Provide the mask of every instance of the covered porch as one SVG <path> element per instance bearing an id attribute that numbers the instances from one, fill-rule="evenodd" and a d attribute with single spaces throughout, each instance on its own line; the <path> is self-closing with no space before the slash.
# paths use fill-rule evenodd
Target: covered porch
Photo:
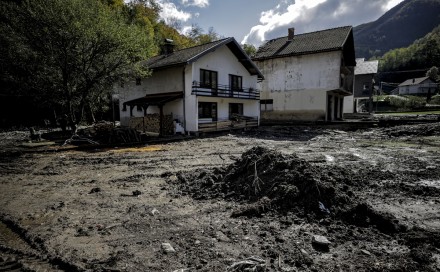
<path id="1" fill-rule="evenodd" d="M 151 126 L 151 122 L 149 123 L 151 116 L 148 116 L 147 111 L 150 106 L 158 106 L 159 112 L 155 118 L 158 119 L 158 127 L 159 125 L 158 133 L 160 136 L 168 134 L 170 120 L 173 122 L 173 116 L 165 115 L 163 109 L 166 104 L 179 99 L 183 99 L 183 92 L 170 92 L 168 93 L 162 93 L 146 95 L 146 96 L 131 100 L 123 103 L 123 111 L 126 111 L 128 106 L 130 111 L 130 125 L 139 130 L 146 131 L 149 125 Z M 133 110 L 135 107 L 143 110 L 144 117 L 134 117 Z M 167 126 L 167 129 L 164 128 Z"/>

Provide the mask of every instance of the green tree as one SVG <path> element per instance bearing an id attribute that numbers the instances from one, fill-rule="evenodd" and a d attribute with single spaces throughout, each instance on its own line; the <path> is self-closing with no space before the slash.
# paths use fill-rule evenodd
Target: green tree
<path id="1" fill-rule="evenodd" d="M 215 41 L 216 41 L 222 38 L 214 29 L 213 27 L 209 27 L 208 33 L 204 33 L 204 30 L 198 25 L 197 24 L 193 24 L 191 29 L 188 34 L 188 35 L 193 41 L 194 45 L 199 45 L 209 43 Z"/>
<path id="2" fill-rule="evenodd" d="M 96 109 L 99 103 L 105 103 L 115 83 L 135 74 L 146 75 L 147 71 L 135 64 L 151 55 L 152 47 L 152 41 L 140 27 L 134 24 L 126 24 L 126 18 L 98 0 L 24 0 L 17 4 L 13 1 L 7 1 L 0 8 L 0 40 L 6 46 L 1 50 L 0 61 L 5 63 L 1 70 L 3 82 L 15 83 L 22 82 L 21 87 L 27 91 L 32 93 L 42 101 L 54 107 L 62 107 L 64 112 L 68 114 L 71 123 L 74 128 L 83 118 L 86 109 Z"/>
<path id="3" fill-rule="evenodd" d="M 427 71 L 426 76 L 430 78 L 431 80 L 436 81 L 439 79 L 439 69 L 435 66 L 432 67 Z"/>
<path id="4" fill-rule="evenodd" d="M 424 37 L 416 41 L 408 47 L 395 49 L 388 52 L 381 58 L 380 65 L 380 71 L 396 71 L 401 70 L 424 69 L 434 66 L 440 65 L 440 26 L 439 26 Z"/>
<path id="5" fill-rule="evenodd" d="M 246 52 L 248 56 L 252 58 L 256 54 L 257 50 L 255 46 L 251 44 L 243 44 L 242 46 L 244 51 Z"/>

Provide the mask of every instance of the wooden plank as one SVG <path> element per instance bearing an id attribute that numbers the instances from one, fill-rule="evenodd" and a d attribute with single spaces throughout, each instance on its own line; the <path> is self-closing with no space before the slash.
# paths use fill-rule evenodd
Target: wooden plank
<path id="1" fill-rule="evenodd" d="M 250 127 L 249 126 L 255 127 L 253 126 L 258 126 L 258 121 L 254 120 L 256 121 L 248 121 L 246 122 L 246 126 Z"/>

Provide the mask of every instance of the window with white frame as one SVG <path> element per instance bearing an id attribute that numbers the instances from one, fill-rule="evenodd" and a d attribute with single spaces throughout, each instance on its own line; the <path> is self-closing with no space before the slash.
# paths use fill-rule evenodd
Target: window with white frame
<path id="1" fill-rule="evenodd" d="M 263 111 L 272 111 L 273 109 L 273 99 L 261 99 L 260 102 L 260 110 Z"/>

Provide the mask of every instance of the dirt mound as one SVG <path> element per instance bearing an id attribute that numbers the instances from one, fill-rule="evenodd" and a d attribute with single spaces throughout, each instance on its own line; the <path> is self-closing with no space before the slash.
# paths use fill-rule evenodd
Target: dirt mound
<path id="1" fill-rule="evenodd" d="M 287 155 L 262 147 L 254 147 L 246 152 L 234 163 L 224 168 L 219 168 L 212 170 L 189 173 L 180 173 L 176 176 L 180 182 L 179 189 L 185 193 L 189 194 L 198 199 L 218 197 L 231 198 L 238 201 L 247 201 L 249 205 L 242 206 L 240 210 L 234 212 L 233 216 L 248 215 L 258 215 L 269 209 L 275 209 L 279 211 L 293 211 L 304 215 L 308 214 L 323 215 L 337 214 L 351 205 L 353 195 L 344 184 L 340 179 L 336 178 L 330 173 L 311 164 L 295 155 Z"/>
<path id="2" fill-rule="evenodd" d="M 431 136 L 440 135 L 440 123 L 430 123 L 426 124 L 421 124 L 411 125 L 397 126 L 384 129 L 383 132 L 389 136 L 390 137 L 413 136 Z"/>

